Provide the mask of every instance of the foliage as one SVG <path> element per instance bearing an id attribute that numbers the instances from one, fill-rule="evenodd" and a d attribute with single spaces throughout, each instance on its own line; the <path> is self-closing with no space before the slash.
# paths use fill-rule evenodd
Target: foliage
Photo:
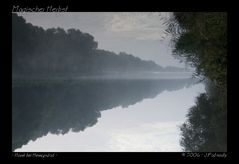
<path id="1" fill-rule="evenodd" d="M 196 75 L 202 77 L 206 85 L 206 93 L 200 94 L 196 99 L 196 106 L 191 107 L 187 116 L 187 120 L 181 127 L 182 136 L 181 143 L 185 151 L 205 151 L 227 151 L 227 13 L 219 12 L 175 12 L 168 23 L 168 31 L 173 35 L 174 56 L 182 59 L 196 68 Z"/>
<path id="2" fill-rule="evenodd" d="M 180 127 L 182 135 L 181 142 L 180 142 L 184 149 L 184 151 L 201 152 L 220 152 L 227 151 L 227 112 L 223 108 L 226 104 L 226 102 L 221 102 L 219 97 L 210 97 L 205 93 L 198 95 L 196 101 L 196 105 L 190 108 L 189 112 L 187 115 L 187 121 Z M 215 89 L 214 92 L 218 92 Z"/>
<path id="3" fill-rule="evenodd" d="M 175 38 L 173 38 L 174 44 L 174 56 L 184 58 L 189 63 L 196 68 L 196 74 L 205 76 L 216 83 L 217 86 L 225 89 L 227 86 L 227 29 L 227 14 L 222 12 L 209 12 L 192 12 L 194 13 L 186 12 L 175 12 L 173 18 L 169 24 L 169 30 Z"/>
<path id="4" fill-rule="evenodd" d="M 109 71 L 113 72 L 118 71 L 118 72 L 133 71 L 157 71 L 163 68 L 152 61 L 145 61 L 126 53 L 122 52 L 118 54 L 105 50 L 101 50 L 97 48 L 98 43 L 95 41 L 93 36 L 87 33 L 84 33 L 77 29 L 70 29 L 66 31 L 61 28 L 52 28 L 44 30 L 43 28 L 35 26 L 26 22 L 23 18 L 14 13 L 12 15 L 12 55 L 13 75 L 26 75 L 28 76 L 35 75 L 39 76 L 44 75 L 48 76 L 67 75 L 75 75 L 96 73 L 100 73 Z"/>

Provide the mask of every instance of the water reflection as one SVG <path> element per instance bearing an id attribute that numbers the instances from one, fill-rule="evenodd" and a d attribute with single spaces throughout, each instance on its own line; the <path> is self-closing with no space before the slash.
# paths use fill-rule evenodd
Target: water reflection
<path id="1" fill-rule="evenodd" d="M 56 134 L 65 134 L 71 129 L 76 132 L 81 131 L 96 124 L 99 117 L 101 117 L 101 111 L 111 109 L 120 106 L 124 108 L 148 98 L 153 98 L 165 90 L 171 91 L 180 89 L 184 87 L 188 87 L 193 84 L 196 80 L 188 79 L 181 79 L 175 80 L 89 80 L 73 81 L 65 83 L 41 83 L 25 84 L 25 83 L 14 85 L 12 93 L 12 150 L 19 148 L 26 144 L 31 140 L 35 140 L 49 133 Z"/>

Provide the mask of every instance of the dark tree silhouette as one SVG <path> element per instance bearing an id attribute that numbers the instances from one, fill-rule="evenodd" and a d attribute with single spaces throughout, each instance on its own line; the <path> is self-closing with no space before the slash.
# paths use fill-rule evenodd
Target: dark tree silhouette
<path id="1" fill-rule="evenodd" d="M 188 118 L 186 122 L 181 127 L 182 135 L 181 144 L 185 151 L 227 151 L 227 13 L 221 12 L 192 12 L 175 12 L 172 19 L 169 22 L 168 32 L 172 33 L 174 37 L 173 39 L 174 45 L 174 55 L 186 61 L 196 68 L 196 75 L 203 77 L 207 89 L 205 93 L 197 97 L 196 101 L 196 105 L 191 108 L 187 116 Z"/>
<path id="2" fill-rule="evenodd" d="M 30 84 L 29 82 L 14 85 L 12 96 L 12 151 L 26 144 L 31 140 L 35 140 L 40 137 L 48 133 L 59 134 L 65 134 L 71 129 L 76 132 L 82 131 L 88 127 L 95 125 L 103 110 L 108 110 L 118 106 L 127 107 L 141 101 L 146 98 L 153 98 L 165 90 L 177 90 L 183 87 L 187 87 L 194 83 L 194 80 L 186 79 L 179 80 L 102 80 L 86 80 L 57 83 L 41 83 L 39 82 Z"/>
<path id="3" fill-rule="evenodd" d="M 38 27 L 26 22 L 23 18 L 14 13 L 12 15 L 12 55 L 13 77 L 28 77 L 35 76 L 39 77 L 43 76 L 50 77 L 63 76 L 67 77 L 94 74 L 100 74 L 114 72 L 119 72 L 123 73 L 125 72 L 156 71 L 164 71 L 163 68 L 152 61 L 145 61 L 126 53 L 122 52 L 118 54 L 104 50 L 97 49 L 98 43 L 95 41 L 93 36 L 87 33 L 84 33 L 77 29 L 70 29 L 66 31 L 61 28 L 52 28 L 45 30 L 42 27 Z M 183 71 L 183 69 L 178 68 L 179 71 Z M 173 70 L 177 72 L 177 69 Z"/>
<path id="4" fill-rule="evenodd" d="M 197 99 L 196 105 L 192 107 L 187 115 L 188 119 L 181 127 L 182 136 L 181 143 L 185 151 L 202 152 L 220 152 L 227 151 L 227 133 L 226 129 L 227 125 L 227 114 L 221 107 L 218 100 L 212 99 L 207 96 L 204 92 Z"/>
<path id="5" fill-rule="evenodd" d="M 175 12 L 173 17 L 171 21 L 169 21 L 169 27 L 168 31 L 172 33 L 174 37 L 173 39 L 174 45 L 174 55 L 186 61 L 196 68 L 196 72 L 198 75 L 202 75 L 206 77 L 215 83 L 219 87 L 226 89 L 227 87 L 227 13 L 223 12 Z"/>

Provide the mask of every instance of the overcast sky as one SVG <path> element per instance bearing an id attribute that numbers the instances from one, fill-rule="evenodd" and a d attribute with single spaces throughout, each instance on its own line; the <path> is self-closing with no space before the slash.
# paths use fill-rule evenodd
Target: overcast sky
<path id="1" fill-rule="evenodd" d="M 34 25 L 40 26 L 44 28 L 60 27 L 66 30 L 70 28 L 74 28 L 79 29 L 83 32 L 93 35 L 95 39 L 98 43 L 98 48 L 116 52 L 124 52 L 129 53 L 142 59 L 155 61 L 158 64 L 162 66 L 173 66 L 184 67 L 184 64 L 173 58 L 171 54 L 170 40 L 170 36 L 166 35 L 165 32 L 166 27 L 164 23 L 169 17 L 171 13 L 149 12 L 80 12 L 52 13 L 28 12 L 26 13 L 19 13 L 17 14 L 23 16 L 26 20 Z"/>

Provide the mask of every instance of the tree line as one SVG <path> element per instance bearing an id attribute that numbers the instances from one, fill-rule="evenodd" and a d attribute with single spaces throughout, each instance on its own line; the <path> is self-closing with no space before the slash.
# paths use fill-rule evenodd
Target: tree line
<path id="1" fill-rule="evenodd" d="M 152 61 L 146 61 L 132 55 L 124 52 L 116 53 L 106 50 L 98 49 L 98 43 L 95 41 L 93 36 L 87 33 L 84 33 L 78 29 L 69 29 L 66 31 L 61 28 L 50 28 L 45 30 L 41 27 L 35 26 L 26 22 L 24 18 L 14 13 L 12 15 L 12 67 L 14 76 L 21 75 L 34 76 L 32 75 L 43 76 L 73 76 L 85 74 L 99 74 L 105 72 L 128 72 L 151 71 L 165 71 L 170 70 L 179 71 L 183 71 L 183 69 L 175 68 L 169 68 L 165 69 Z"/>
<path id="2" fill-rule="evenodd" d="M 167 32 L 172 33 L 173 39 L 172 38 L 174 56 L 190 64 L 196 68 L 195 75 L 202 78 L 206 87 L 206 93 L 203 93 L 198 96 L 195 101 L 196 105 L 190 108 L 185 122 L 181 127 L 181 145 L 184 151 L 201 152 L 215 151 L 213 152 L 227 151 L 227 13 L 221 12 L 174 12 L 172 17 L 168 22 L 168 27 Z"/>

